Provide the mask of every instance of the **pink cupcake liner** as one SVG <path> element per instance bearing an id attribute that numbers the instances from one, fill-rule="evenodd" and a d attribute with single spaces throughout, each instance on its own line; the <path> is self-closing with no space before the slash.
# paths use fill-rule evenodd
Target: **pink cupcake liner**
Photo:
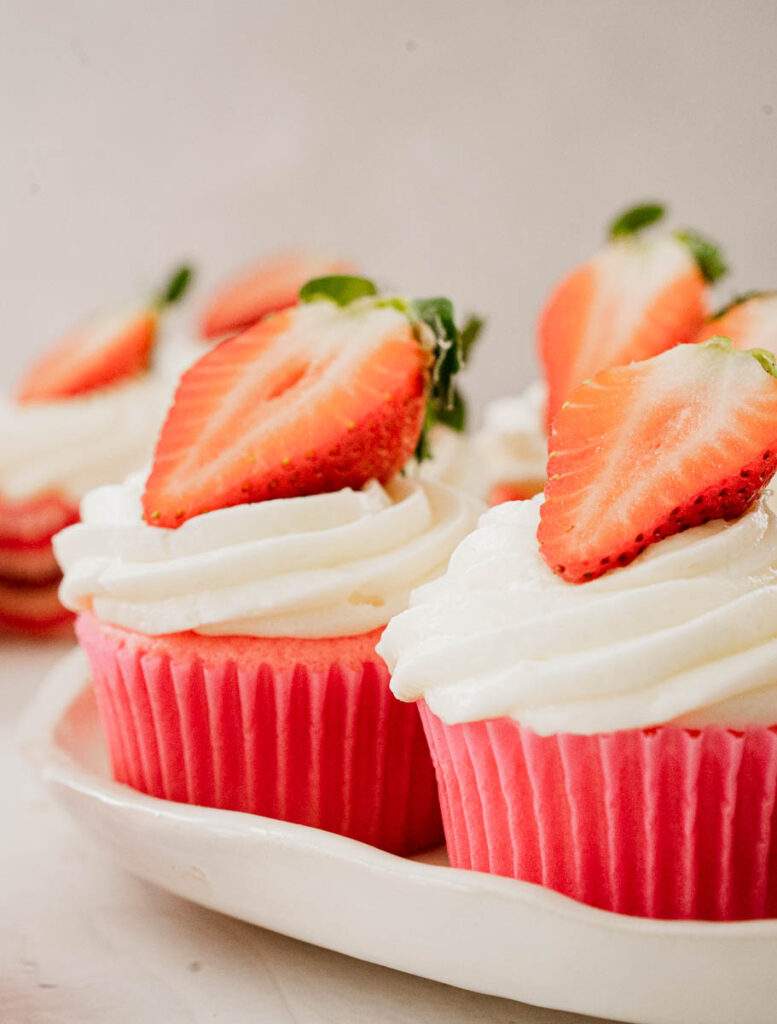
<path id="1" fill-rule="evenodd" d="M 436 769 L 449 857 L 452 865 L 538 883 L 597 907 L 630 915 L 676 919 L 737 920 L 777 916 L 777 728 L 754 727 L 738 733 L 715 726 L 693 731 L 674 726 L 590 736 L 563 734 L 541 737 L 509 718 L 446 726 L 421 702 L 420 710 Z"/>
<path id="2" fill-rule="evenodd" d="M 353 638 L 366 656 L 342 657 L 347 641 L 330 648 L 330 641 L 286 641 L 293 651 L 317 651 L 313 658 L 290 657 L 282 641 L 255 641 L 256 658 L 251 658 L 252 639 L 207 637 L 149 638 L 101 624 L 91 615 L 81 615 L 76 628 L 92 668 L 97 699 L 115 778 L 142 792 L 169 800 L 258 814 L 336 832 L 395 853 L 408 854 L 442 842 L 442 827 L 434 771 L 416 707 L 399 703 L 390 693 L 388 671 L 378 657 L 364 645 L 361 638 Z M 320 656 L 331 650 L 341 657 Z"/>

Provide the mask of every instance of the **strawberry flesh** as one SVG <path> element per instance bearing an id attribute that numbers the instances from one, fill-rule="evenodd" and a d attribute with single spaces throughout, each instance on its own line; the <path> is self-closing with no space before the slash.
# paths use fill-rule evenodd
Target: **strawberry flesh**
<path id="1" fill-rule="evenodd" d="M 246 503 L 360 487 L 373 478 L 385 483 L 405 465 L 415 448 L 424 420 L 430 356 L 417 340 L 407 317 L 396 309 L 362 302 L 343 308 L 321 300 L 270 317 L 214 348 L 183 375 L 157 446 L 143 500 L 144 518 L 152 525 L 174 527 L 204 511 Z"/>
<path id="2" fill-rule="evenodd" d="M 732 306 L 721 315 L 715 317 L 705 323 L 694 340 L 698 343 L 720 335 L 730 338 L 736 349 L 761 348 L 777 354 L 777 293 L 764 293 L 750 297 Z"/>
<path id="3" fill-rule="evenodd" d="M 256 323 L 268 314 L 281 311 L 296 305 L 301 287 L 309 280 L 327 275 L 348 273 L 351 269 L 344 263 L 306 253 L 287 253 L 267 260 L 248 274 L 225 286 L 214 295 L 202 315 L 201 330 L 203 337 L 210 339 L 242 330 Z"/>
<path id="4" fill-rule="evenodd" d="M 133 313 L 110 317 L 73 331 L 31 367 L 23 380 L 17 394 L 18 402 L 50 401 L 78 396 L 115 383 L 148 370 L 157 327 L 157 317 L 154 310 L 144 309 Z"/>
<path id="5" fill-rule="evenodd" d="M 649 240 L 629 237 L 611 242 L 590 261 L 570 274 L 550 297 L 540 317 L 538 329 L 540 357 L 548 383 L 548 425 L 576 386 L 606 367 L 647 359 L 681 343 L 691 341 L 704 320 L 707 288 L 695 260 L 683 244 L 670 236 Z"/>
<path id="6" fill-rule="evenodd" d="M 594 579 L 611 569 L 628 564 L 653 542 L 714 519 L 732 519 L 742 515 L 760 494 L 777 469 L 777 380 L 750 353 L 735 351 L 727 341 L 718 340 L 699 345 L 683 345 L 650 360 L 603 371 L 577 388 L 555 419 L 549 443 L 548 482 L 537 535 L 543 558 L 556 573 L 572 584 Z"/>

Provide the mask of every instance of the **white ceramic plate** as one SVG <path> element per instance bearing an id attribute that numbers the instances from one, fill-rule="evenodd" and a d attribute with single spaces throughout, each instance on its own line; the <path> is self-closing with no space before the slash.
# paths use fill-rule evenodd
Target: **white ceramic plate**
<path id="1" fill-rule="evenodd" d="M 365 960 L 465 988 L 545 1006 L 641 1024 L 773 1024 L 777 1017 L 777 920 L 726 924 L 650 921 L 597 911 L 538 886 L 447 867 L 444 851 L 407 860 L 323 831 L 240 813 L 188 806 L 148 797 L 110 781 L 87 664 L 78 650 L 67 655 L 53 672 L 22 724 L 21 744 L 50 790 L 127 870 L 181 896 L 246 921 Z"/>

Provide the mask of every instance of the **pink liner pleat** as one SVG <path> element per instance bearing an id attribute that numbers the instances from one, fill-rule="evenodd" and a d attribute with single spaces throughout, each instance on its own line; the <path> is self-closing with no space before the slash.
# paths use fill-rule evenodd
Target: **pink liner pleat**
<path id="1" fill-rule="evenodd" d="M 752 727 L 740 733 L 714 726 L 698 731 L 669 725 L 649 730 L 628 730 L 600 736 L 561 735 L 542 737 L 509 718 L 446 726 L 422 702 L 420 710 L 437 773 L 449 857 L 452 865 L 537 882 L 591 905 L 628 914 L 657 918 L 731 920 L 774 916 L 777 909 L 777 728 Z"/>
<path id="2" fill-rule="evenodd" d="M 93 621 L 79 624 L 79 636 L 88 656 L 115 778 L 151 795 L 201 805 L 254 813 L 333 831 L 403 855 L 437 845 L 443 837 L 435 774 L 417 708 L 397 701 L 390 693 L 388 670 L 376 656 L 360 665 L 287 663 L 251 665 L 228 657 L 207 662 L 142 651 L 103 631 Z"/>

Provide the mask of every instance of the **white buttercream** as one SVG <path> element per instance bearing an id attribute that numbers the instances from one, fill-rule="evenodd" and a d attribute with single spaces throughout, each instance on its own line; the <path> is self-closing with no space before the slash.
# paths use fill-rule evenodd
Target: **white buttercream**
<path id="1" fill-rule="evenodd" d="M 175 530 L 146 525 L 141 516 L 142 475 L 136 473 L 119 486 L 102 487 L 86 496 L 81 506 L 82 522 L 57 535 L 54 549 L 65 575 L 60 594 L 63 604 L 75 611 L 90 609 L 102 620 L 154 636 L 188 630 L 219 635 L 319 637 L 356 635 L 378 627 L 406 607 L 411 589 L 443 572 L 453 549 L 474 526 L 482 504 L 455 490 L 434 483 L 398 478 L 384 489 L 374 481 L 358 492 L 347 489 L 334 493 L 235 506 L 195 516 Z"/>
<path id="2" fill-rule="evenodd" d="M 412 594 L 411 607 L 389 624 L 378 649 L 393 671 L 392 689 L 402 700 L 424 699 L 435 714 L 448 724 L 509 716 L 544 734 L 563 732 L 590 734 L 676 722 L 692 727 L 713 723 L 733 728 L 749 724 L 777 724 L 777 522 L 764 497 L 737 522 L 714 521 L 653 545 L 631 564 L 584 585 L 572 585 L 554 575 L 540 556 L 536 536 L 541 499 L 492 508 L 453 554 L 446 575 Z"/>
<path id="3" fill-rule="evenodd" d="M 486 409 L 482 428 L 474 440 L 475 449 L 480 453 L 490 485 L 517 483 L 529 480 L 543 480 L 546 474 L 547 452 L 547 438 L 545 426 L 547 399 L 547 388 L 544 382 L 536 381 L 520 394 L 495 400 Z"/>
<path id="4" fill-rule="evenodd" d="M 419 464 L 412 459 L 404 471 L 412 476 L 453 487 L 481 500 L 486 500 L 489 488 L 489 482 L 483 461 L 471 438 L 465 434 L 444 425 L 438 424 L 433 427 L 430 433 L 431 458 Z"/>
<path id="5" fill-rule="evenodd" d="M 18 403 L 0 398 L 0 493 L 9 498 L 22 499 L 47 490 L 55 490 L 76 501 L 86 492 L 97 485 L 119 480 L 148 461 L 170 392 L 170 384 L 157 375 L 149 373 L 129 381 L 83 395 L 57 401 Z"/>

